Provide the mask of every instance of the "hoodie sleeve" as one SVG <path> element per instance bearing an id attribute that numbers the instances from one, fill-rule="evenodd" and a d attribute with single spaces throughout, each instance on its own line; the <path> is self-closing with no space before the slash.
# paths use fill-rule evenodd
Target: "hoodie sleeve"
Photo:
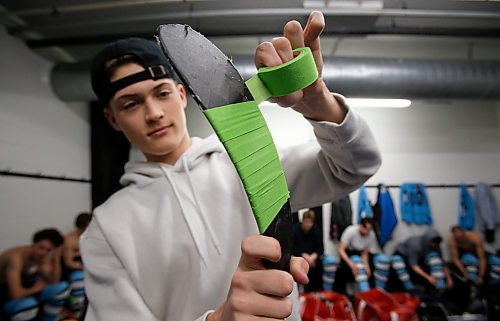
<path id="1" fill-rule="evenodd" d="M 315 135 L 319 144 L 309 143 L 282 150 L 281 158 L 291 196 L 291 202 L 292 212 L 305 208 L 309 208 L 334 201 L 346 196 L 360 186 L 370 177 L 376 173 L 381 163 L 381 157 L 379 149 L 371 130 L 363 119 L 345 104 L 344 98 L 339 95 L 335 95 L 338 101 L 349 109 L 344 120 L 341 124 L 324 121 L 309 120 L 313 127 Z"/>
<path id="2" fill-rule="evenodd" d="M 145 303 L 143 299 L 131 281 L 126 271 L 121 263 L 115 255 L 109 244 L 105 240 L 99 228 L 94 219 L 80 239 L 80 246 L 85 268 L 85 275 L 84 279 L 86 292 L 89 302 L 85 320 L 90 321 L 118 320 L 125 321 L 150 320 L 159 320 L 152 312 Z"/>

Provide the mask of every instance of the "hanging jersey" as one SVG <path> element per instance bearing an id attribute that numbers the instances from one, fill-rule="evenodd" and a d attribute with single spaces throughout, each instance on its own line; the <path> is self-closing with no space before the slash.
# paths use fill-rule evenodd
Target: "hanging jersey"
<path id="1" fill-rule="evenodd" d="M 351 201 L 349 195 L 343 198 L 331 203 L 330 232 L 329 230 L 330 239 L 335 240 L 339 240 L 344 231 L 348 226 L 352 224 L 352 208 Z"/>
<path id="2" fill-rule="evenodd" d="M 475 223 L 475 205 L 473 200 L 471 196 L 468 191 L 466 184 L 460 184 L 460 189 L 458 219 L 458 224 L 462 229 L 467 230 L 473 230 Z"/>
<path id="3" fill-rule="evenodd" d="M 422 183 L 405 183 L 401 185 L 400 192 L 401 214 L 402 220 L 409 224 L 426 225 L 432 225 L 433 222 L 429 205 L 425 185 Z"/>
<path id="4" fill-rule="evenodd" d="M 393 202 L 389 191 L 384 184 L 379 184 L 378 189 L 378 203 L 380 207 L 380 228 L 379 226 L 380 235 L 379 237 L 380 245 L 383 246 L 389 241 L 393 232 L 397 225 L 398 220 L 395 212 Z"/>
<path id="5" fill-rule="evenodd" d="M 369 217 L 373 217 L 373 213 L 372 209 L 371 204 L 366 193 L 366 190 L 364 185 L 359 188 L 358 205 L 358 209 L 357 214 L 358 218 L 358 222 L 360 222 L 362 218 Z"/>

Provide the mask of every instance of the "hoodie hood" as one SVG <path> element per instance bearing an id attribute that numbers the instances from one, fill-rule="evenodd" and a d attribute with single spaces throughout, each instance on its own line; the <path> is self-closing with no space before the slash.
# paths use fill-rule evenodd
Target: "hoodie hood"
<path id="1" fill-rule="evenodd" d="M 196 137 L 192 137 L 191 145 L 182 156 L 178 159 L 174 165 L 162 163 L 157 163 L 144 161 L 134 162 L 130 162 L 125 165 L 125 173 L 120 180 L 120 185 L 125 186 L 135 184 L 142 187 L 149 184 L 155 179 L 164 176 L 162 168 L 174 172 L 180 172 L 185 170 L 185 165 L 189 170 L 200 164 L 204 156 L 208 155 L 215 152 L 223 152 L 224 148 L 215 134 L 203 139 Z"/>
<path id="2" fill-rule="evenodd" d="M 416 265 L 422 257 L 431 250 L 432 250 L 429 245 L 430 241 L 437 238 L 441 241 L 442 239 L 438 231 L 434 228 L 430 228 L 422 234 L 417 236 L 413 236 L 409 238 L 405 241 L 400 243 L 397 247 L 396 251 L 403 255 L 407 257 L 410 265 Z"/>
<path id="3" fill-rule="evenodd" d="M 431 228 L 421 235 L 421 239 L 422 243 L 421 244 L 422 248 L 428 248 L 429 246 L 429 244 L 432 240 L 437 239 L 439 244 L 442 240 L 442 238 L 437 230 L 433 228 Z"/>

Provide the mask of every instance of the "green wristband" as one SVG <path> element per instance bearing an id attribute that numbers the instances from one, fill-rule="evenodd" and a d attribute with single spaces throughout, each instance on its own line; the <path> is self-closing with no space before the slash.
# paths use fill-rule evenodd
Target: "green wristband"
<path id="1" fill-rule="evenodd" d="M 245 82 L 257 104 L 272 97 L 277 97 L 286 95 L 302 89 L 312 84 L 318 77 L 318 72 L 310 47 L 296 48 L 293 52 L 298 55 L 293 59 L 281 65 L 273 67 L 263 67 L 259 69 L 257 74 Z"/>

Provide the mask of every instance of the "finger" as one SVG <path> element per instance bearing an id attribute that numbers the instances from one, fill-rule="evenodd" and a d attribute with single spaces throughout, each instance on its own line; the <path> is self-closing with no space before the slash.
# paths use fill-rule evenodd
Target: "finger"
<path id="1" fill-rule="evenodd" d="M 242 254 L 239 265 L 244 270 L 257 270 L 264 269 L 262 262 L 262 259 L 266 259 L 275 262 L 279 261 L 281 257 L 281 248 L 279 242 L 275 239 L 270 237 L 259 235 L 254 235 L 245 238 L 242 242 L 241 246 Z"/>
<path id="2" fill-rule="evenodd" d="M 293 20 L 288 22 L 285 26 L 283 31 L 284 35 L 290 42 L 293 49 L 298 48 L 304 47 L 305 43 L 304 42 L 304 33 L 301 24 L 297 21 Z"/>
<path id="3" fill-rule="evenodd" d="M 304 31 L 304 39 L 305 45 L 311 49 L 320 77 L 322 76 L 323 63 L 320 42 L 320 36 L 323 31 L 325 27 L 325 22 L 324 17 L 322 13 L 318 11 L 313 11 L 310 15 Z"/>
<path id="4" fill-rule="evenodd" d="M 228 303 L 232 311 L 234 311 L 235 317 L 234 319 L 238 319 L 238 315 L 248 318 L 248 315 L 261 317 L 257 320 L 269 320 L 284 319 L 290 315 L 292 311 L 292 303 L 290 298 L 280 298 L 258 294 L 259 293 L 244 293 L 233 295 L 228 299 Z"/>
<path id="5" fill-rule="evenodd" d="M 304 38 L 304 45 L 310 47 L 312 51 L 321 49 L 320 48 L 319 38 L 325 27 L 325 22 L 324 17 L 322 13 L 318 11 L 313 11 L 309 16 L 308 21 L 304 30 L 303 36 Z"/>
<path id="6" fill-rule="evenodd" d="M 263 294 L 279 297 L 285 297 L 291 294 L 293 290 L 293 286 L 294 282 L 293 278 L 291 274 L 287 272 L 279 270 L 256 270 L 245 272 L 249 274 L 245 277 L 249 279 L 251 278 L 253 282 L 253 289 L 257 292 Z"/>
<path id="7" fill-rule="evenodd" d="M 308 274 L 309 266 L 307 262 L 304 259 L 300 257 L 292 257 L 290 261 L 290 272 L 293 277 L 298 283 L 303 284 L 307 284 L 309 281 L 307 274 Z"/>
<path id="8" fill-rule="evenodd" d="M 278 298 L 274 297 L 268 297 L 260 296 L 255 299 L 262 301 L 262 307 L 260 311 L 256 311 L 256 315 L 273 319 L 273 320 L 278 319 L 284 319 L 290 316 L 292 312 L 293 307 L 292 300 L 287 297 L 282 297 Z"/>
<path id="9" fill-rule="evenodd" d="M 276 51 L 280 57 L 283 63 L 292 60 L 294 57 L 291 44 L 289 40 L 285 37 L 278 37 L 273 39 L 272 43 Z M 302 93 L 298 92 L 287 96 L 277 98 L 273 101 L 281 106 L 286 107 L 294 105 L 296 101 L 300 100 L 302 96 Z"/>
<path id="10" fill-rule="evenodd" d="M 276 51 L 280 57 L 283 63 L 289 61 L 293 59 L 293 54 L 292 47 L 290 42 L 287 38 L 283 37 L 277 37 L 272 40 L 272 43 Z"/>
<path id="11" fill-rule="evenodd" d="M 277 66 L 283 63 L 279 55 L 271 42 L 263 42 L 257 46 L 255 53 L 254 60 L 256 67 L 259 68 L 265 66 L 270 67 Z"/>

